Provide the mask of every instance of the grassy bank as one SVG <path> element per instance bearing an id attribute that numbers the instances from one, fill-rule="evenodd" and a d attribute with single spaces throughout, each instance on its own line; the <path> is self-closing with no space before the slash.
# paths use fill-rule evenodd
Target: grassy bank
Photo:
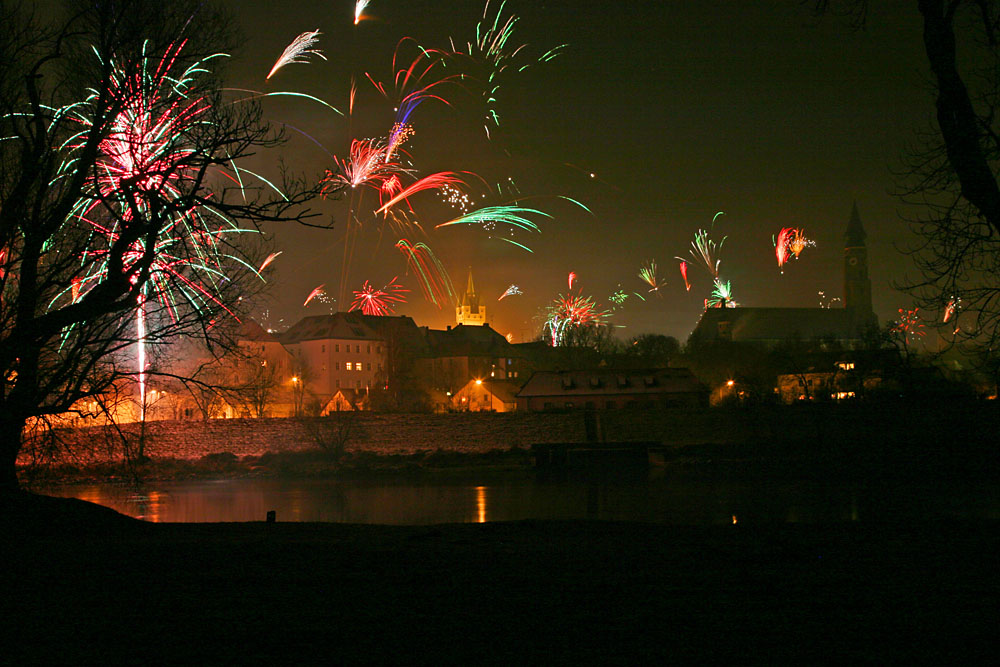
<path id="1" fill-rule="evenodd" d="M 994 561 L 1000 542 L 997 522 L 959 522 L 691 527 L 572 521 L 400 527 L 321 524 L 143 524 L 78 500 L 24 500 L 2 505 L 0 525 L 5 538 L 4 611 L 18 629 L 3 658 L 13 664 L 119 663 L 248 664 L 344 663 L 407 664 L 647 664 L 666 661 L 731 662 L 751 664 L 855 662 L 984 662 L 991 659 L 1000 579 Z"/>

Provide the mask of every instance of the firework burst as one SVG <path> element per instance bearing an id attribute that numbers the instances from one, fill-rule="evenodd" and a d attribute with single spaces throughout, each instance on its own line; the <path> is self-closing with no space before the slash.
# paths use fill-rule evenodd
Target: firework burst
<path id="1" fill-rule="evenodd" d="M 498 297 L 498 301 L 502 300 L 508 296 L 522 295 L 523 293 L 518 285 L 512 284 Z"/>
<path id="2" fill-rule="evenodd" d="M 318 41 L 318 36 L 322 33 L 318 30 L 305 32 L 297 36 L 285 49 L 273 66 L 266 78 L 270 79 L 278 70 L 289 64 L 306 63 L 310 55 L 314 55 L 326 61 L 326 58 L 320 50 L 313 48 Z"/>
<path id="3" fill-rule="evenodd" d="M 657 269 L 655 260 L 650 260 L 647 264 L 641 267 L 638 275 L 643 282 L 650 286 L 649 292 L 657 292 L 659 295 L 659 290 L 662 285 L 659 281 L 657 274 Z"/>
<path id="4" fill-rule="evenodd" d="M 366 315 L 384 316 L 393 314 L 396 303 L 405 303 L 406 299 L 403 295 L 409 291 L 396 282 L 398 277 L 394 277 L 382 289 L 374 288 L 367 279 L 360 290 L 354 292 L 355 298 L 348 311 L 360 310 Z"/>
<path id="5" fill-rule="evenodd" d="M 514 45 L 512 40 L 519 17 L 512 15 L 504 19 L 505 1 L 501 1 L 495 15 L 490 18 L 490 1 L 486 1 L 482 18 L 476 28 L 476 40 L 467 42 L 465 52 L 458 51 L 452 42 L 453 56 L 468 60 L 475 64 L 473 78 L 478 79 L 482 87 L 481 94 L 485 111 L 484 129 L 489 137 L 491 127 L 500 127 L 500 116 L 496 104 L 503 84 L 510 74 L 520 72 L 534 65 L 546 62 L 558 56 L 566 44 L 560 45 L 546 52 L 541 56 L 532 60 L 524 57 L 526 44 Z"/>

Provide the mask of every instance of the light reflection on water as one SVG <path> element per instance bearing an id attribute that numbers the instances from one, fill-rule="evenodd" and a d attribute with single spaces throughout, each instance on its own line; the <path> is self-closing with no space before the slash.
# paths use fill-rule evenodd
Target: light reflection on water
<path id="1" fill-rule="evenodd" d="M 263 521 L 268 511 L 275 509 L 278 521 L 308 521 L 405 525 L 533 519 L 594 519 L 640 521 L 687 525 L 763 522 L 891 521 L 941 517 L 1000 518 L 1000 498 L 995 485 L 982 484 L 958 488 L 879 485 L 863 488 L 813 480 L 751 481 L 655 473 L 544 480 L 530 471 L 368 479 L 238 479 L 153 483 L 139 489 L 115 484 L 69 485 L 35 489 L 40 493 L 85 499 L 152 522 L 206 522 Z"/>

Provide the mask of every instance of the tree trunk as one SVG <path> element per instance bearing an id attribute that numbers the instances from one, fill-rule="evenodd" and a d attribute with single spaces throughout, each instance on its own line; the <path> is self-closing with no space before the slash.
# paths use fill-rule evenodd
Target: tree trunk
<path id="1" fill-rule="evenodd" d="M 25 419 L 12 416 L 2 416 L 0 420 L 0 496 L 14 493 L 19 490 L 16 465 L 17 459 L 22 443 L 22 434 L 25 423 Z"/>

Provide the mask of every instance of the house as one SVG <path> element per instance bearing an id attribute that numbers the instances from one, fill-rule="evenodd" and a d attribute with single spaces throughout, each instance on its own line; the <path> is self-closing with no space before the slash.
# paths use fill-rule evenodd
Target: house
<path id="1" fill-rule="evenodd" d="M 488 379 L 473 379 L 452 396 L 452 405 L 455 410 L 475 412 L 510 412 L 516 409 L 516 397 L 520 387 L 517 383 L 507 380 Z"/>
<path id="2" fill-rule="evenodd" d="M 605 410 L 637 408 L 699 407 L 708 405 L 709 390 L 687 368 L 628 369 L 622 370 L 601 368 L 590 370 L 560 371 L 536 371 L 516 395 L 517 410 L 530 411 L 589 409 Z"/>
<path id="3" fill-rule="evenodd" d="M 320 409 L 320 416 L 326 416 L 335 412 L 344 412 L 365 410 L 369 409 L 369 395 L 367 391 L 352 389 L 339 389 L 327 403 Z"/>
<path id="4" fill-rule="evenodd" d="M 469 326 L 462 324 L 454 327 L 449 326 L 446 330 L 424 330 L 427 347 L 423 357 L 417 360 L 416 368 L 427 387 L 455 393 L 471 380 L 492 378 L 497 380 L 516 379 L 521 375 L 516 366 L 514 349 L 504 336 L 494 330 L 487 324 L 480 326 Z"/>
<path id="5" fill-rule="evenodd" d="M 331 315 L 311 316 L 302 319 L 278 337 L 283 346 L 292 354 L 296 365 L 293 381 L 301 386 L 301 390 L 325 406 L 339 389 L 368 390 L 385 371 L 386 347 L 383 337 L 367 324 L 360 313 L 340 312 Z"/>

